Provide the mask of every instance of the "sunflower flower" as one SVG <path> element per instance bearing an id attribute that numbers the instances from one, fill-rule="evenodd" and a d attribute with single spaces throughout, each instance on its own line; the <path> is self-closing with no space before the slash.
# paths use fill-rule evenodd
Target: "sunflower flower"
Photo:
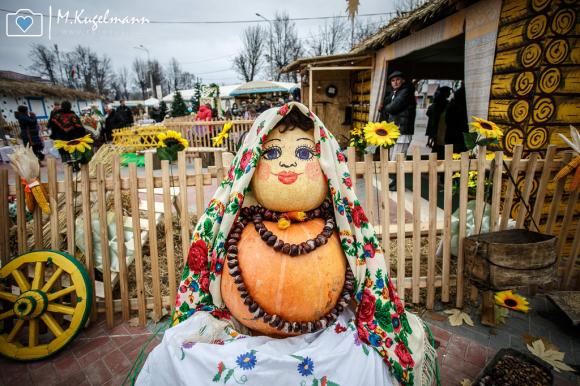
<path id="1" fill-rule="evenodd" d="M 508 308 L 513 310 L 527 313 L 529 310 L 529 304 L 527 300 L 523 297 L 519 295 L 514 293 L 510 290 L 503 291 L 495 293 L 495 301 L 497 305 Z"/>
<path id="2" fill-rule="evenodd" d="M 182 137 L 181 134 L 173 130 L 169 130 L 165 133 L 160 133 L 157 135 L 158 141 L 158 146 L 162 148 L 166 147 L 170 147 L 173 145 L 177 144 L 181 145 L 180 151 L 188 147 L 189 144 L 187 140 Z"/>
<path id="3" fill-rule="evenodd" d="M 396 141 L 400 134 L 398 126 L 393 123 L 388 123 L 385 121 L 381 122 L 369 122 L 364 128 L 364 137 L 368 144 L 377 146 L 390 147 L 394 145 Z"/>
<path id="4" fill-rule="evenodd" d="M 495 123 L 479 118 L 472 116 L 475 121 L 470 123 L 471 128 L 471 132 L 475 132 L 481 135 L 487 139 L 499 139 L 503 137 L 503 133 L 499 127 Z"/>
<path id="5" fill-rule="evenodd" d="M 72 154 L 76 152 L 83 153 L 87 150 L 91 150 L 91 143 L 93 143 L 93 139 L 88 134 L 86 136 L 79 138 L 67 141 L 61 140 L 54 140 L 54 147 L 57 149 L 63 149 L 70 154 Z"/>

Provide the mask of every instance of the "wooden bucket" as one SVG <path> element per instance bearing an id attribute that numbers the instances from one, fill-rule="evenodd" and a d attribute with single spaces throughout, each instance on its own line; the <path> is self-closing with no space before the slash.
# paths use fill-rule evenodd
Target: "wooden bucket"
<path id="1" fill-rule="evenodd" d="M 469 236 L 464 239 L 464 254 L 466 261 L 466 267 L 467 277 L 476 283 L 491 289 L 500 290 L 532 285 L 546 285 L 556 278 L 557 260 L 556 251 L 557 237 L 521 229 L 514 229 Z"/>

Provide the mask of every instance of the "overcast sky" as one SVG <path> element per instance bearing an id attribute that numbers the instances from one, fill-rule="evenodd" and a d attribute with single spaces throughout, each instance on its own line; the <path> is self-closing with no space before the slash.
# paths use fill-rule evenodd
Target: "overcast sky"
<path id="1" fill-rule="evenodd" d="M 64 24 L 63 19 L 52 18 L 51 40 L 48 39 L 48 17 L 43 18 L 43 37 L 8 37 L 6 31 L 7 13 L 26 8 L 48 16 L 50 5 L 53 16 L 68 11 L 72 21 L 76 12 L 84 9 L 84 16 L 104 15 L 109 9 L 109 16 L 146 18 L 153 21 L 260 21 L 254 13 L 258 12 L 271 19 L 277 11 L 285 11 L 293 18 L 345 15 L 346 0 L 297 0 L 291 1 L 253 0 L 207 0 L 203 1 L 189 0 L 152 0 L 130 1 L 122 0 L 80 1 L 76 0 L 50 1 L 2 0 L 0 4 L 1 29 L 0 34 L 0 69 L 28 73 L 29 61 L 30 43 L 57 44 L 62 51 L 68 51 L 78 44 L 87 45 L 100 54 L 108 54 L 116 71 L 123 66 L 129 67 L 136 56 L 146 59 L 147 53 L 133 48 L 141 44 L 149 49 L 151 58 L 157 58 L 164 67 L 173 56 L 182 64 L 183 69 L 201 77 L 206 82 L 225 84 L 239 83 L 240 79 L 232 69 L 232 59 L 242 47 L 241 36 L 244 28 L 254 23 L 199 24 L 187 23 L 182 24 L 158 23 L 127 25 L 100 24 L 95 31 L 91 31 L 91 26 L 84 24 Z M 383 13 L 392 11 L 393 0 L 360 0 L 359 14 Z M 324 24 L 324 20 L 295 21 L 299 35 L 303 39 L 317 33 L 318 27 Z M 269 23 L 262 21 L 265 28 Z M 369 17 L 359 17 L 363 21 Z"/>

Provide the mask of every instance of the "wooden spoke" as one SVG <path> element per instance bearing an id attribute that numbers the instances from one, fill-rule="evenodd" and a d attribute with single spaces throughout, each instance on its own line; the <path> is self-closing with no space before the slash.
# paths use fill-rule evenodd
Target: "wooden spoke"
<path id="1" fill-rule="evenodd" d="M 21 292 L 24 292 L 30 290 L 30 285 L 25 277 L 20 270 L 16 269 L 11 272 L 11 273 L 20 288 Z"/>
<path id="2" fill-rule="evenodd" d="M 0 299 L 8 301 L 12 303 L 15 303 L 18 298 L 19 297 L 15 295 L 7 292 L 0 291 Z"/>
<path id="3" fill-rule="evenodd" d="M 59 337 L 64 332 L 58 323 L 52 316 L 52 315 L 48 313 L 45 313 L 40 317 L 54 335 L 55 337 Z"/>
<path id="4" fill-rule="evenodd" d="M 29 324 L 28 337 L 29 347 L 34 347 L 38 345 L 39 322 L 39 320 L 37 319 L 30 319 Z"/>
<path id="5" fill-rule="evenodd" d="M 40 261 L 36 262 L 34 274 L 34 277 L 31 285 L 31 289 L 36 290 L 34 289 L 39 289 L 41 284 L 44 282 L 44 269 L 45 267 L 44 262 Z"/>
<path id="6" fill-rule="evenodd" d="M 41 291 L 46 292 L 44 293 L 49 292 L 49 291 L 60 277 L 63 272 L 63 269 L 59 267 L 45 284 L 42 288 Z"/>
<path id="7" fill-rule="evenodd" d="M 73 286 L 69 286 L 71 287 L 67 287 L 56 292 L 47 294 L 47 298 L 49 302 L 59 298 L 65 295 L 75 291 L 77 289 Z"/>
<path id="8" fill-rule="evenodd" d="M 24 324 L 24 320 L 18 320 L 15 324 L 13 328 L 7 338 L 7 342 L 12 342 L 18 334 L 22 328 Z"/>
<path id="9" fill-rule="evenodd" d="M 73 307 L 63 305 L 59 304 L 49 304 L 46 311 L 60 313 L 71 315 L 74 314 L 75 308 Z"/>
<path id="10" fill-rule="evenodd" d="M 14 316 L 14 312 L 12 309 L 0 314 L 0 320 L 3 320 L 10 317 Z"/>

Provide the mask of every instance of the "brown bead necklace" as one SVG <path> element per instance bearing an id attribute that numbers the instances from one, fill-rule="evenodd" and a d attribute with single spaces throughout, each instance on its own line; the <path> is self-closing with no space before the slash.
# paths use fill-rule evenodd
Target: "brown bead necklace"
<path id="1" fill-rule="evenodd" d="M 266 228 L 262 220 L 276 221 L 283 216 L 283 213 L 268 210 L 259 206 L 254 206 L 243 208 L 238 218 L 233 225 L 226 243 L 227 253 L 227 264 L 230 274 L 233 278 L 242 299 L 255 319 L 261 318 L 266 323 L 282 332 L 289 333 L 307 333 L 317 331 L 333 323 L 348 304 L 352 296 L 354 288 L 354 275 L 348 265 L 345 275 L 345 282 L 338 303 L 325 316 L 315 321 L 288 321 L 277 315 L 268 314 L 250 295 L 244 282 L 238 261 L 238 244 L 244 227 L 252 222 L 256 230 L 264 242 L 275 250 L 293 257 L 311 252 L 315 249 L 327 243 L 328 239 L 333 233 L 336 227 L 330 203 L 326 200 L 319 208 L 306 212 L 305 221 L 315 218 L 325 218 L 325 226 L 317 237 L 298 244 L 290 244 L 283 241 Z"/>

